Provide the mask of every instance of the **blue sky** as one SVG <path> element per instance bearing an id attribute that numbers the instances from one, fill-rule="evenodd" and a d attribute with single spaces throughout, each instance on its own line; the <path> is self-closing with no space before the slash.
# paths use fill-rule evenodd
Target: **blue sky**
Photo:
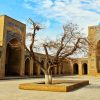
<path id="1" fill-rule="evenodd" d="M 84 34 L 87 35 L 88 26 L 94 25 L 98 25 L 98 24 L 100 21 L 100 0 L 0 0 L 0 15 L 7 14 L 5 15 L 11 16 L 11 17 L 16 19 L 27 24 L 27 20 L 30 16 L 34 21 L 41 23 L 45 28 L 39 32 L 38 36 L 43 37 L 43 38 L 47 36 L 53 38 L 57 36 L 57 34 L 59 34 L 63 32 L 62 27 L 65 23 L 70 22 L 76 23 L 77 24 L 82 28 L 84 29 Z"/>

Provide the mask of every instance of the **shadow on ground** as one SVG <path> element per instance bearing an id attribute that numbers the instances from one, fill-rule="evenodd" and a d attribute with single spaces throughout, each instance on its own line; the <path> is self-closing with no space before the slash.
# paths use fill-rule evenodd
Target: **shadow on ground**
<path id="1" fill-rule="evenodd" d="M 84 88 L 93 89 L 100 89 L 100 84 L 91 84 L 87 86 Z"/>

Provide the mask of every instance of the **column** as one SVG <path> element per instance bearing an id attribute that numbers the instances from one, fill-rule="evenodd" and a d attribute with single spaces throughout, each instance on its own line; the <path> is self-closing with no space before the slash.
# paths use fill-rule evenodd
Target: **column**
<path id="1" fill-rule="evenodd" d="M 41 71 L 40 67 L 40 66 L 41 65 L 37 64 L 37 75 L 40 75 L 40 69 Z M 40 62 L 40 57 L 38 58 L 39 60 Z"/>
<path id="2" fill-rule="evenodd" d="M 73 67 L 73 63 L 74 62 L 70 61 L 70 72 L 73 76 L 74 72 Z"/>
<path id="3" fill-rule="evenodd" d="M 2 51 L 1 60 L 0 73 L 0 77 L 3 78 L 5 77 L 5 65 L 6 53 L 6 44 L 4 43 L 5 46 L 2 47 Z"/>
<path id="4" fill-rule="evenodd" d="M 79 72 L 78 70 L 79 74 L 79 75 L 83 75 L 82 68 L 82 64 L 80 60 L 78 63 L 78 68 Z"/>
<path id="5" fill-rule="evenodd" d="M 30 58 L 30 68 L 29 75 L 32 76 L 33 74 L 33 60 L 34 59 Z"/>
<path id="6" fill-rule="evenodd" d="M 57 72 L 57 67 L 54 67 L 54 73 L 56 76 Z"/>
<path id="7" fill-rule="evenodd" d="M 21 45 L 21 58 L 20 71 L 20 76 L 24 76 L 25 64 L 25 52 L 24 47 L 25 46 Z"/>

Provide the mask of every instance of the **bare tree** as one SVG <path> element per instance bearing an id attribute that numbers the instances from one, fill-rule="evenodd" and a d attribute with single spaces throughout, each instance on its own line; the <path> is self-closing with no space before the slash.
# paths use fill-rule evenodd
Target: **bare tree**
<path id="1" fill-rule="evenodd" d="M 69 56 L 83 52 L 86 52 L 87 50 L 87 44 L 89 43 L 87 39 L 88 38 L 83 37 L 80 30 L 79 31 L 79 27 L 77 25 L 70 23 L 63 26 L 63 28 L 64 32 L 62 33 L 60 37 L 55 40 L 49 40 L 51 39 L 45 40 L 44 44 L 43 42 L 43 46 L 45 53 L 45 59 L 44 66 L 42 62 L 37 59 L 35 58 L 37 58 L 35 54 L 33 49 L 34 45 L 34 43 L 36 35 L 36 31 L 38 31 L 42 28 L 39 25 L 32 21 L 34 20 L 30 19 L 29 19 L 33 27 L 32 40 L 29 51 L 31 56 L 35 62 L 39 64 L 41 66 L 39 66 L 40 68 L 43 72 L 45 76 L 45 83 L 47 84 L 51 84 L 52 82 L 52 71 L 54 67 L 57 67 L 61 65 L 63 61 L 64 60 L 68 60 L 72 58 Z M 52 52 L 50 51 L 54 51 L 53 54 L 53 56 L 50 56 Z"/>

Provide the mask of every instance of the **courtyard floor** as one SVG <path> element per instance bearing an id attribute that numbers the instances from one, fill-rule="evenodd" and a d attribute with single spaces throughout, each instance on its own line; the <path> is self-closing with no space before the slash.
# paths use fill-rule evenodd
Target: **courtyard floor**
<path id="1" fill-rule="evenodd" d="M 24 79 L 8 80 L 0 80 L 0 100 L 100 100 L 100 75 L 99 77 L 83 76 L 62 76 L 60 77 L 56 77 L 53 79 L 66 79 L 64 80 L 70 79 L 79 80 L 77 79 L 84 80 L 89 80 L 90 84 L 90 85 L 85 86 L 85 87 L 78 89 L 74 91 L 68 92 L 54 92 L 40 91 L 26 90 L 22 90 L 18 89 L 19 84 L 23 83 L 36 82 L 43 80 L 43 78 Z"/>

